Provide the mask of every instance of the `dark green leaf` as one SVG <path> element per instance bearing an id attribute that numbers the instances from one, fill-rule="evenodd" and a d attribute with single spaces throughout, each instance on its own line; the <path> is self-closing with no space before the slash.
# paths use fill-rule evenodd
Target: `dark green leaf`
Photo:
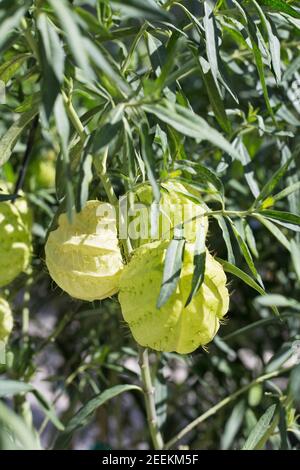
<path id="1" fill-rule="evenodd" d="M 34 118 L 38 114 L 39 108 L 39 104 L 35 103 L 30 110 L 22 114 L 18 120 L 12 124 L 10 128 L 6 131 L 0 140 L 0 167 L 8 161 L 20 135 L 23 131 Z"/>
<path id="2" fill-rule="evenodd" d="M 193 258 L 194 268 L 192 282 L 191 290 L 189 294 L 188 298 L 185 304 L 186 308 L 199 290 L 204 280 L 205 271 L 206 251 L 206 247 L 205 243 L 206 239 L 206 233 L 204 223 L 200 223 L 197 230 L 196 241 L 194 247 L 194 260 Z"/>
<path id="3" fill-rule="evenodd" d="M 292 16 L 292 17 L 300 19 L 300 13 L 287 3 L 286 1 L 282 0 L 260 0 L 260 3 L 264 6 L 273 11 L 286 14 Z"/>
<path id="4" fill-rule="evenodd" d="M 289 166 L 295 157 L 294 153 L 273 175 L 266 184 L 265 184 L 260 193 L 257 197 L 254 204 L 254 207 L 257 207 L 261 201 L 271 194 L 282 178 L 288 169 Z"/>
<path id="5" fill-rule="evenodd" d="M 66 448 L 67 445 L 71 438 L 73 433 L 78 429 L 83 427 L 87 425 L 93 413 L 101 406 L 108 401 L 117 396 L 125 392 L 133 390 L 142 391 L 140 387 L 133 385 L 127 385 L 117 385 L 103 392 L 89 400 L 85 404 L 71 419 L 68 423 L 66 427 L 64 432 L 58 437 L 55 444 L 55 448 Z"/>
<path id="6" fill-rule="evenodd" d="M 300 225 L 300 216 L 289 212 L 280 211 L 276 210 L 260 210 L 258 214 L 275 221 L 285 222 L 292 225 L 296 225 L 296 226 Z"/>

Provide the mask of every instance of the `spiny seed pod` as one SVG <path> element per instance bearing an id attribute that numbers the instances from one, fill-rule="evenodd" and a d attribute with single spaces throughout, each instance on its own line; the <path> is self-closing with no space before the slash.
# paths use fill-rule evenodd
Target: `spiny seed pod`
<path id="1" fill-rule="evenodd" d="M 13 327 L 13 319 L 11 310 L 9 305 L 7 301 L 4 299 L 0 297 L 0 342 L 4 342 L 5 343 L 8 339 Z"/>
<path id="2" fill-rule="evenodd" d="M 74 221 L 70 224 L 66 214 L 60 214 L 58 222 L 58 228 L 50 233 L 45 248 L 46 262 L 50 275 L 59 286 L 71 296 L 83 300 L 91 301 L 103 299 L 111 296 L 118 291 L 120 273 L 123 267 L 122 258 L 118 243 L 115 213 L 114 209 L 111 205 L 94 200 L 87 202 L 81 212 L 74 214 Z"/>
<path id="3" fill-rule="evenodd" d="M 19 203 L 5 202 L 0 202 L 0 280 L 0 287 L 7 285 L 17 277 L 21 272 L 25 271 L 29 263 L 31 255 L 31 237 L 27 219 L 21 213 L 19 209 Z M 28 207 L 24 199 L 22 205 L 22 209 L 26 214 L 25 206 Z"/>
<path id="4" fill-rule="evenodd" d="M 158 231 L 155 231 L 155 224 L 153 224 L 153 216 L 155 218 L 155 207 L 151 185 L 147 183 L 139 185 L 134 192 L 134 203 L 130 205 L 129 213 L 134 217 L 129 218 L 130 222 L 129 227 L 129 236 L 133 242 L 134 247 L 160 239 L 173 239 L 174 227 L 178 227 L 184 222 L 184 236 L 187 241 L 194 242 L 196 238 L 197 229 L 200 223 L 204 224 L 206 234 L 208 230 L 208 218 L 203 216 L 206 207 L 201 198 L 201 193 L 190 186 L 177 181 L 170 181 L 172 180 L 160 184 L 161 197 L 158 208 L 156 206 L 156 213 L 159 214 L 156 226 Z"/>
<path id="5" fill-rule="evenodd" d="M 168 241 L 160 241 L 141 246 L 135 252 L 131 260 L 122 273 L 120 284 L 119 300 L 121 305 L 123 317 L 128 324 L 135 339 L 141 345 L 155 350 L 168 352 L 175 351 L 182 354 L 190 353 L 201 345 L 205 345 L 213 339 L 219 329 L 220 321 L 227 312 L 229 304 L 229 295 L 226 286 L 226 277 L 222 267 L 207 251 L 204 282 L 187 307 L 185 305 L 191 289 L 194 264 L 193 266 L 194 244 L 186 243 L 181 274 L 176 290 L 164 305 L 158 310 L 156 306 L 162 282 L 163 268 Z"/>

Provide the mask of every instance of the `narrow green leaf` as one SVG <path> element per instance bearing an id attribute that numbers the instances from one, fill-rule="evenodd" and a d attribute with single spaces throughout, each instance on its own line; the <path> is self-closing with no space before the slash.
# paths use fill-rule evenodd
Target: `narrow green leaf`
<path id="1" fill-rule="evenodd" d="M 260 305 L 267 306 L 269 307 L 274 305 L 278 307 L 286 308 L 290 308 L 294 309 L 298 311 L 300 310 L 300 303 L 293 299 L 287 298 L 279 294 L 266 294 L 261 297 L 256 298 L 256 302 Z"/>
<path id="2" fill-rule="evenodd" d="M 281 79 L 281 73 L 280 50 L 280 42 L 277 36 L 275 27 L 271 21 L 265 15 L 263 11 L 260 6 L 256 0 L 251 0 L 257 11 L 259 15 L 262 24 L 267 32 L 271 57 L 272 64 L 275 76 L 277 83 L 280 83 Z"/>
<path id="3" fill-rule="evenodd" d="M 294 153 L 272 176 L 266 184 L 265 184 L 260 193 L 257 197 L 254 203 L 254 207 L 257 207 L 261 201 L 271 194 L 282 178 L 285 174 L 288 169 L 289 166 L 295 157 Z"/>
<path id="4" fill-rule="evenodd" d="M 35 102 L 30 110 L 22 114 L 18 120 L 12 124 L 10 128 L 6 131 L 0 140 L 0 167 L 8 161 L 20 135 L 23 131 L 34 118 L 38 114 L 39 108 L 39 104 Z"/>
<path id="5" fill-rule="evenodd" d="M 20 442 L 17 449 L 32 450 L 41 450 L 40 445 L 37 438 L 34 434 L 32 430 L 25 424 L 23 420 L 12 411 L 0 401 L 0 422 L 1 428 L 8 428 L 13 434 L 15 441 Z"/>
<path id="6" fill-rule="evenodd" d="M 255 198 L 259 195 L 260 190 L 257 182 L 255 178 L 252 162 L 251 158 L 247 149 L 243 142 L 242 138 L 238 138 L 237 141 L 237 149 L 238 147 L 240 157 L 239 160 L 243 166 L 244 176 L 252 193 Z"/>
<path id="7" fill-rule="evenodd" d="M 169 13 L 162 9 L 158 7 L 157 3 L 153 0 L 111 0 L 111 3 L 129 15 L 135 17 L 140 16 L 144 19 L 146 18 L 148 19 L 164 21 L 173 19 Z"/>
<path id="8" fill-rule="evenodd" d="M 245 239 L 253 256 L 258 259 L 259 258 L 259 254 L 257 250 L 256 241 L 253 231 L 249 224 L 248 224 L 245 219 L 243 222 L 243 227 L 245 235 Z"/>
<path id="9" fill-rule="evenodd" d="M 53 407 L 37 389 L 36 389 L 32 391 L 43 411 L 47 417 L 54 425 L 59 431 L 63 431 L 65 429 L 63 424 L 61 422 L 56 415 L 55 409 Z"/>
<path id="10" fill-rule="evenodd" d="M 3 63 L 0 67 L 0 80 L 4 82 L 6 84 L 14 75 L 18 70 L 24 63 L 29 58 L 32 56 L 31 53 L 19 53 L 21 54 L 16 54 L 12 57 Z"/>
<path id="11" fill-rule="evenodd" d="M 213 111 L 218 122 L 222 129 L 228 134 L 231 132 L 231 125 L 226 113 L 224 106 L 224 103 L 219 90 L 215 83 L 209 64 L 201 57 L 197 57 L 198 62 L 201 75 L 205 85 Z"/>
<path id="12" fill-rule="evenodd" d="M 271 10 L 272 11 L 274 11 L 292 16 L 292 17 L 300 19 L 300 13 L 291 6 L 285 1 L 281 0 L 260 0 L 260 3 Z"/>
<path id="13" fill-rule="evenodd" d="M 300 282 L 300 243 L 295 240 L 291 240 L 290 244 L 291 250 L 291 256 L 293 264 L 297 277 L 299 284 Z"/>
<path id="14" fill-rule="evenodd" d="M 262 295 L 265 295 L 265 290 L 258 284 L 247 274 L 236 266 L 226 261 L 219 258 L 216 258 L 222 265 L 225 271 L 230 273 L 239 278 L 248 285 Z"/>
<path id="15" fill-rule="evenodd" d="M 226 423 L 224 430 L 221 437 L 221 449 L 226 450 L 230 448 L 242 424 L 244 418 L 246 405 L 244 399 L 240 400 L 234 407 L 232 412 L 229 418 Z"/>
<path id="16" fill-rule="evenodd" d="M 191 290 L 189 294 L 188 298 L 185 304 L 186 308 L 199 290 L 204 280 L 205 271 L 206 253 L 206 247 L 205 243 L 206 239 L 206 234 L 205 227 L 204 223 L 200 223 L 197 230 L 196 241 L 194 247 L 194 260 L 193 258 L 194 268 L 192 282 Z"/>
<path id="17" fill-rule="evenodd" d="M 54 26 L 48 18 L 46 14 L 42 13 L 38 16 L 37 25 L 38 29 L 40 33 L 42 39 L 44 56 L 42 58 L 46 60 L 46 62 L 53 72 L 58 82 L 63 83 L 64 73 L 65 55 L 62 44 Z"/>
<path id="18" fill-rule="evenodd" d="M 0 380 L 0 397 L 11 397 L 18 394 L 23 393 L 29 392 L 34 390 L 34 387 L 30 384 L 24 382 L 12 380 Z"/>
<path id="19" fill-rule="evenodd" d="M 224 217 L 220 215 L 214 215 L 213 217 L 217 219 L 219 225 L 222 231 L 224 241 L 226 245 L 228 257 L 228 261 L 233 265 L 235 264 L 235 257 L 234 255 L 230 237 L 229 231 Z"/>
<path id="20" fill-rule="evenodd" d="M 230 273 L 239 278 L 244 282 L 263 296 L 267 295 L 266 294 L 265 290 L 250 277 L 250 276 L 240 269 L 232 264 L 226 261 L 219 258 L 216 258 L 222 265 L 225 271 Z M 276 316 L 280 316 L 279 312 L 276 306 L 271 306 L 272 309 Z"/>
<path id="21" fill-rule="evenodd" d="M 253 428 L 244 445 L 242 450 L 252 450 L 256 448 L 256 447 L 267 432 L 274 415 L 276 409 L 276 405 L 271 405 L 267 410 L 261 417 L 254 428 Z"/>
<path id="22" fill-rule="evenodd" d="M 255 218 L 270 231 L 270 232 L 290 253 L 291 249 L 290 243 L 287 238 L 281 231 L 278 227 L 269 220 L 265 218 L 258 215 L 256 215 Z"/>
<path id="23" fill-rule="evenodd" d="M 101 406 L 108 401 L 117 396 L 123 393 L 134 390 L 141 392 L 143 390 L 139 387 L 134 385 L 124 384 L 126 385 L 118 385 L 106 390 L 98 395 L 87 401 L 70 420 L 67 425 L 64 432 L 58 437 L 55 443 L 55 448 L 61 448 L 65 449 L 73 434 L 76 430 L 83 427 L 87 425 L 93 413 Z"/>
<path id="24" fill-rule="evenodd" d="M 153 192 L 154 198 L 156 203 L 159 203 L 160 197 L 160 191 L 153 172 L 154 165 L 153 161 L 154 161 L 152 145 L 149 134 L 149 128 L 147 124 L 143 123 L 139 129 L 139 133 L 141 142 L 141 153 L 146 169 L 149 181 L 151 185 Z"/>
<path id="25" fill-rule="evenodd" d="M 284 366 L 284 365 L 295 353 L 294 342 L 287 342 L 289 343 L 284 343 L 279 349 L 271 358 L 268 362 L 265 367 L 265 372 L 267 373 L 275 371 Z"/>
<path id="26" fill-rule="evenodd" d="M 60 90 L 64 77 L 64 73 L 65 55 L 62 43 L 55 28 L 44 13 L 38 16 L 37 26 L 41 36 L 40 47 L 40 53 L 43 71 L 43 75 L 42 98 L 45 117 L 47 122 L 49 121 L 55 102 Z"/>
<path id="27" fill-rule="evenodd" d="M 239 155 L 235 148 L 217 131 L 208 125 L 206 121 L 189 109 L 183 107 L 183 106 L 172 103 L 162 99 L 162 104 L 144 105 L 141 107 L 147 112 L 156 115 L 159 119 L 173 127 L 179 132 L 185 135 L 196 139 L 207 140 L 229 154 L 234 158 L 239 159 Z"/>
<path id="28" fill-rule="evenodd" d="M 18 198 L 19 197 L 15 194 L 1 194 L 0 192 L 0 202 L 11 201 L 12 201 Z"/>
<path id="29" fill-rule="evenodd" d="M 208 168 L 198 163 L 188 160 L 182 159 L 175 162 L 173 167 L 176 169 L 181 169 L 187 172 L 196 178 L 194 179 L 203 182 L 210 183 L 220 194 L 223 200 L 224 196 L 224 187 L 222 182 L 220 178 L 212 171 Z"/>
<path id="30" fill-rule="evenodd" d="M 74 57 L 79 67 L 85 72 L 88 77 L 93 78 L 95 77 L 94 73 L 91 67 L 90 67 L 88 55 L 85 49 L 80 30 L 77 24 L 76 17 L 67 4 L 65 0 L 49 0 L 49 2 L 52 6 L 60 22 L 61 26 L 64 31 L 66 36 L 65 36 Z"/>
<path id="31" fill-rule="evenodd" d="M 92 180 L 93 176 L 92 168 L 93 164 L 93 158 L 87 149 L 83 154 L 82 157 L 79 168 L 79 183 L 77 188 L 76 207 L 77 212 L 80 212 L 85 205 L 88 199 L 89 193 L 89 186 Z"/>
<path id="32" fill-rule="evenodd" d="M 209 0 L 204 0 L 204 15 L 203 22 L 205 30 L 206 44 L 206 52 L 212 75 L 216 86 L 219 92 L 218 78 L 219 70 L 217 48 L 218 50 L 216 28 L 212 5 Z"/>
<path id="33" fill-rule="evenodd" d="M 180 277 L 184 253 L 185 239 L 178 239 L 174 238 L 169 244 L 166 252 L 164 264 L 164 268 L 162 282 L 160 291 L 159 296 L 157 302 L 157 308 L 160 309 L 168 300 L 175 290 Z"/>
<path id="34" fill-rule="evenodd" d="M 235 225 L 231 220 L 232 219 L 228 218 L 237 241 L 241 252 L 250 270 L 254 276 L 259 282 L 263 286 L 262 281 L 260 276 L 257 271 L 255 265 L 253 261 L 252 256 L 247 244 L 237 229 Z"/>
<path id="35" fill-rule="evenodd" d="M 277 202 L 277 201 L 282 199 L 286 197 L 295 192 L 300 190 L 300 181 L 295 183 L 294 183 L 289 186 L 280 192 L 273 196 L 272 195 L 272 199 L 273 203 Z"/>
<path id="36" fill-rule="evenodd" d="M 280 211 L 276 210 L 260 210 L 258 214 L 262 215 L 263 216 L 272 220 L 278 221 L 285 222 L 289 224 L 299 226 L 300 224 L 300 216 L 289 212 Z M 254 217 L 257 214 L 253 213 Z"/>
<path id="37" fill-rule="evenodd" d="M 125 80 L 121 75 L 121 74 L 109 61 L 107 57 L 100 48 L 95 45 L 92 41 L 87 38 L 82 39 L 86 51 L 91 59 L 103 73 L 107 75 L 111 80 L 119 89 L 128 94 L 131 91 L 129 86 Z"/>
<path id="38" fill-rule="evenodd" d="M 24 16 L 29 5 L 28 0 L 27 0 L 21 8 L 19 5 L 15 6 L 12 3 L 12 8 L 10 8 L 6 11 L 4 15 L 1 15 L 0 28 L 0 50 L 7 39 L 12 33 L 16 27 L 18 27 L 22 17 Z"/>
<path id="39" fill-rule="evenodd" d="M 232 0 L 240 12 L 246 24 L 251 42 L 252 48 L 253 53 L 257 69 L 265 100 L 268 111 L 274 122 L 275 120 L 274 112 L 270 103 L 268 91 L 266 83 L 263 60 L 259 46 L 259 42 L 257 34 L 257 27 L 255 23 L 252 19 L 250 15 L 244 10 L 238 1 Z"/>
<path id="40" fill-rule="evenodd" d="M 61 149 L 60 156 L 58 160 L 58 164 L 61 163 L 62 173 L 56 170 L 56 185 L 58 194 L 62 197 L 66 196 L 66 203 L 68 218 L 70 222 L 72 222 L 74 202 L 74 193 L 73 188 L 69 154 L 69 145 L 70 127 L 62 96 L 59 95 L 56 100 L 54 108 L 54 115 L 56 124 L 56 128 L 60 139 Z"/>

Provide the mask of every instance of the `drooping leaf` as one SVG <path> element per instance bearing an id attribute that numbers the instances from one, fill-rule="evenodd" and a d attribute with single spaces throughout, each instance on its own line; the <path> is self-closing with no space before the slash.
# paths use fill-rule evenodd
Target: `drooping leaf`
<path id="1" fill-rule="evenodd" d="M 187 307 L 193 298 L 199 290 L 204 280 L 205 271 L 206 251 L 206 247 L 205 243 L 206 239 L 205 227 L 204 223 L 200 223 L 197 230 L 196 241 L 194 247 L 194 260 L 193 258 L 194 267 L 191 290 L 184 306 Z"/>
<path id="2" fill-rule="evenodd" d="M 229 154 L 234 158 L 239 159 L 238 153 L 230 143 L 217 131 L 208 125 L 205 120 L 190 110 L 185 108 L 182 106 L 171 103 L 167 101 L 162 101 L 162 104 L 144 105 L 142 107 L 146 112 L 154 114 L 161 120 L 173 127 L 178 131 L 183 134 L 190 137 L 201 140 L 207 140 Z"/>
<path id="3" fill-rule="evenodd" d="M 38 113 L 39 109 L 39 103 L 35 103 L 30 110 L 22 114 L 18 120 L 12 124 L 10 128 L 3 135 L 0 140 L 0 167 L 4 165 L 8 161 L 17 142 L 20 135 L 23 131 L 28 125 L 35 117 Z"/>
<path id="4" fill-rule="evenodd" d="M 98 408 L 108 401 L 117 396 L 123 393 L 134 390 L 140 392 L 143 390 L 139 387 L 134 385 L 124 384 L 126 385 L 117 385 L 108 389 L 94 397 L 86 402 L 70 420 L 65 428 L 64 432 L 60 435 L 58 437 L 55 443 L 55 448 L 65 448 L 70 440 L 74 432 L 78 429 L 83 427 L 87 425 L 93 414 L 96 410 Z"/>
<path id="5" fill-rule="evenodd" d="M 157 309 L 161 308 L 168 300 L 175 290 L 180 277 L 184 253 L 185 239 L 181 238 L 175 238 L 170 242 L 166 252 L 164 266 L 163 277 L 160 291 L 159 296 L 157 302 Z"/>
<path id="6" fill-rule="evenodd" d="M 264 437 L 268 430 L 271 422 L 275 413 L 276 405 L 271 405 L 267 410 L 261 417 L 254 428 L 253 428 L 244 445 L 242 450 L 251 450 L 255 449 L 263 437 Z"/>

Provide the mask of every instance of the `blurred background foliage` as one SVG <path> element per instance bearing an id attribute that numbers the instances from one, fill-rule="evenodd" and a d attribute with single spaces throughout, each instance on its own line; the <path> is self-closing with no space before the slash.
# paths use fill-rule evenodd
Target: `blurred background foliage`
<path id="1" fill-rule="evenodd" d="M 90 303 L 73 300 L 50 281 L 44 261 L 45 238 L 55 212 L 63 207 L 71 214 L 74 203 L 79 210 L 88 198 L 107 199 L 100 170 L 104 150 L 108 152 L 106 171 L 118 197 L 146 178 L 154 186 L 167 176 L 178 177 L 199 187 L 212 214 L 207 242 L 210 250 L 227 263 L 231 303 L 228 318 L 206 352 L 201 349 L 186 357 L 173 354 L 151 355 L 156 402 L 161 430 L 170 447 L 184 445 L 194 449 L 286 449 L 299 448 L 298 418 L 300 389 L 300 231 L 299 164 L 300 91 L 300 5 L 297 1 L 247 0 L 177 0 L 70 0 L 0 1 L 0 79 L 5 85 L 5 99 L 1 94 L 0 143 L 1 179 L 11 183 L 13 195 L 23 189 L 33 214 L 33 254 L 30 269 L 0 291 L 13 307 L 14 329 L 6 351 L 6 364 L 0 365 L 0 440 L 2 448 L 150 448 L 143 397 L 132 385 L 139 383 L 136 346 L 122 318 L 117 298 Z M 196 421 L 173 441 L 173 435 Z"/>

